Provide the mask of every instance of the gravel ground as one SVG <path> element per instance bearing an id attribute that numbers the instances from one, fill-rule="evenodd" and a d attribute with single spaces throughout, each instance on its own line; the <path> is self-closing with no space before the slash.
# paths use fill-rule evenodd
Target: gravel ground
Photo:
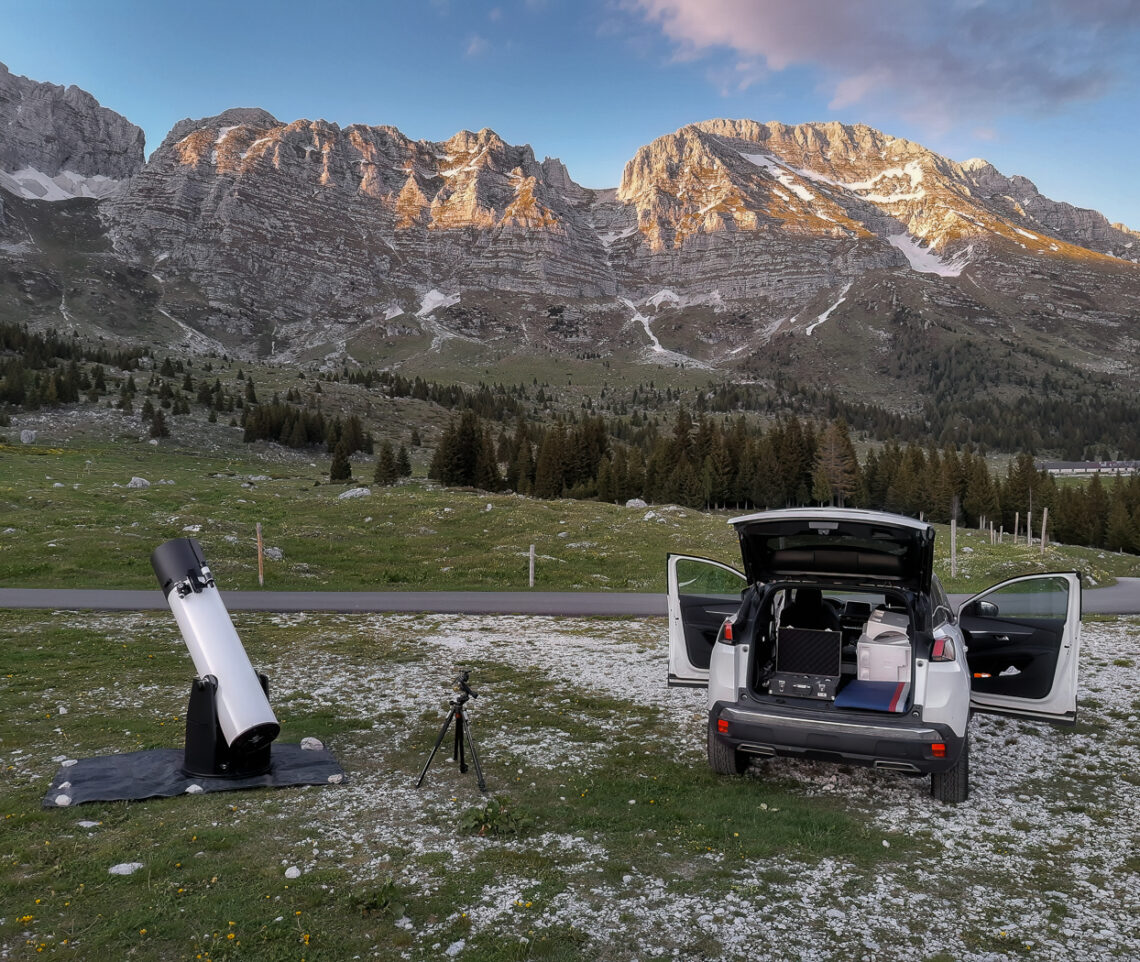
<path id="1" fill-rule="evenodd" d="M 665 621 L 452 616 L 245 615 L 237 624 L 259 623 L 265 638 L 286 627 L 314 640 L 268 655 L 274 707 L 284 719 L 310 702 L 360 726 L 334 749 L 349 770 L 349 782 L 332 790 L 273 793 L 273 816 L 305 828 L 275 850 L 283 869 L 336 870 L 361 887 L 393 878 L 403 891 L 425 893 L 441 886 L 441 872 L 463 871 L 491 847 L 544 852 L 558 868 L 561 890 L 519 917 L 545 880 L 507 873 L 464 897 L 471 932 L 465 941 L 451 941 L 455 918 L 398 922 L 410 940 L 407 959 L 462 958 L 472 936 L 492 932 L 497 940 L 526 940 L 528 929 L 594 932 L 581 957 L 628 961 L 667 957 L 694 959 L 913 960 L 979 962 L 1016 957 L 1068 961 L 1140 959 L 1140 814 L 1135 777 L 1140 765 L 1140 619 L 1122 619 L 1083 626 L 1079 723 L 1075 731 L 982 715 L 973 720 L 972 795 L 964 806 L 943 806 L 930 799 L 927 780 L 817 763 L 777 760 L 752 767 L 748 779 L 776 778 L 805 797 L 835 797 L 889 843 L 903 835 L 919 836 L 913 852 L 863 869 L 839 859 L 803 860 L 782 857 L 736 867 L 718 852 L 707 853 L 719 884 L 697 893 L 685 879 L 614 864 L 605 836 L 549 831 L 503 842 L 456 832 L 454 816 L 480 796 L 453 798 L 454 780 L 433 769 L 421 791 L 398 765 L 354 776 L 351 763 L 381 745 L 420 754 L 423 732 L 441 719 L 455 665 L 506 665 L 605 696 L 666 721 L 649 751 L 704 767 L 704 692 L 666 687 Z M 629 713 L 578 715 L 566 698 L 567 728 L 501 728 L 493 689 L 474 704 L 474 728 L 492 794 L 504 784 L 557 771 L 588 772 L 603 760 Z M 91 691 L 94 700 L 130 711 L 183 701 L 184 685 Z M 107 630 L 150 643 L 182 643 L 151 616 L 105 616 Z M 47 748 L 10 759 L 21 775 L 50 777 L 53 766 Z M 336 653 L 342 636 L 356 652 L 361 638 L 385 639 L 385 656 L 371 661 Z M 691 872 L 695 855 L 680 851 L 653 863 Z M 45 707 L 57 710 L 58 694 L 45 693 Z M 669 842 L 654 842 L 656 855 L 670 855 Z M 66 708 L 80 715 L 86 708 L 79 697 Z"/>
<path id="2" fill-rule="evenodd" d="M 908 779 L 860 769 L 780 760 L 768 764 L 808 795 L 839 795 L 885 834 L 922 833 L 935 839 L 936 855 L 880 866 L 872 876 L 834 859 L 808 865 L 787 859 L 736 869 L 731 886 L 697 896 L 673 892 L 669 879 L 645 876 L 632 865 L 619 886 L 591 879 L 593 861 L 605 859 L 605 840 L 549 833 L 512 844 L 561 853 L 582 877 L 551 901 L 537 923 L 599 933 L 624 932 L 624 942 L 641 946 L 645 957 L 853 959 L 948 959 L 984 962 L 1013 955 L 1066 961 L 1140 958 L 1140 881 L 1137 877 L 1140 808 L 1135 803 L 1136 787 L 1118 776 L 1137 771 L 1140 749 L 1135 731 L 1140 699 L 1137 622 L 1124 620 L 1083 627 L 1081 725 L 1074 731 L 981 715 L 973 721 L 972 798 L 962 807 L 933 803 L 925 779 Z M 295 664 L 292 677 L 275 679 L 281 690 L 302 689 L 364 719 L 388 712 L 422 714 L 424 677 L 446 677 L 453 664 L 492 661 L 536 669 L 668 717 L 670 736 L 654 749 L 704 766 L 703 692 L 665 688 L 665 629 L 660 621 L 603 623 L 527 618 L 436 618 L 422 629 L 415 617 L 376 616 L 369 621 L 375 631 L 417 636 L 424 662 L 365 670 L 351 663 Z M 360 879 L 391 872 L 385 856 L 372 860 L 367 853 L 409 842 L 403 824 L 423 821 L 424 809 L 440 815 L 416 833 L 416 851 L 454 853 L 461 862 L 486 842 L 471 838 L 458 846 L 446 819 L 453 800 L 416 790 L 401 776 L 327 793 L 316 803 L 311 844 L 325 856 L 349 857 Z M 600 749 L 552 730 L 512 733 L 509 740 L 479 722 L 480 750 L 486 760 L 526 743 L 531 766 L 588 769 Z M 501 877 L 468 907 L 473 932 L 498 930 L 538 880 Z M 461 957 L 463 946 L 434 944 L 432 927 L 418 932 L 410 958 L 449 948 Z M 433 882 L 405 868 L 399 883 L 413 888 Z M 606 746 L 607 721 L 597 723 L 597 746 Z M 1091 796 L 1085 772 L 1098 773 Z"/>

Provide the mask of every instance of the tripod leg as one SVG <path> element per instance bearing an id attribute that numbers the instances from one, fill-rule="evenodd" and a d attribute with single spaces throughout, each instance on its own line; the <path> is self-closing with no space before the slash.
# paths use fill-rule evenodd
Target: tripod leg
<path id="1" fill-rule="evenodd" d="M 466 773 L 468 769 L 465 756 L 464 739 L 464 734 L 466 727 L 466 721 L 465 714 L 461 708 L 457 710 L 455 737 L 453 760 L 459 761 L 459 768 L 461 773 Z"/>
<path id="2" fill-rule="evenodd" d="M 428 769 L 440 746 L 452 721 L 456 716 L 456 709 L 452 708 L 440 730 L 439 734 L 420 775 L 415 787 L 420 787 Z"/>
<path id="3" fill-rule="evenodd" d="M 476 772 L 479 790 L 485 793 L 487 789 L 477 754 L 471 731 L 470 721 L 465 724 L 465 732 L 467 741 L 469 746 L 474 767 Z"/>

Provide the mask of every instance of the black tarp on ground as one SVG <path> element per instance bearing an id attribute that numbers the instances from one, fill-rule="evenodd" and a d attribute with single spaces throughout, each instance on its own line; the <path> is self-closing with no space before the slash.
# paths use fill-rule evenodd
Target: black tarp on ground
<path id="1" fill-rule="evenodd" d="M 214 778 L 188 777 L 181 772 L 184 755 L 183 749 L 157 749 L 78 760 L 74 764 L 61 766 L 43 800 L 43 808 L 64 807 L 93 802 L 131 801 L 198 793 L 197 785 L 203 792 L 229 791 L 265 787 L 279 787 L 339 783 L 344 777 L 343 770 L 329 751 L 324 749 L 308 750 L 297 744 L 274 743 L 271 747 L 271 768 L 266 774 L 236 778 Z"/>

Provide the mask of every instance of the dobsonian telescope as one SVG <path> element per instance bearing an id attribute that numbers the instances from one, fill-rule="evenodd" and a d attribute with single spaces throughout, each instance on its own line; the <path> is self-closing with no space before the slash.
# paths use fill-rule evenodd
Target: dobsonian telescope
<path id="1" fill-rule="evenodd" d="M 421 786 L 428 769 L 445 737 L 448 728 L 454 720 L 456 726 L 454 735 L 453 760 L 459 763 L 461 774 L 468 771 L 465 755 L 465 745 L 469 747 L 480 791 L 485 793 L 487 789 L 470 729 L 470 722 L 467 716 L 466 704 L 470 698 L 479 697 L 468 685 L 470 670 L 462 670 L 455 680 L 455 690 L 461 693 L 450 701 L 450 711 L 440 731 L 434 746 L 416 783 L 417 789 Z"/>
<path id="2" fill-rule="evenodd" d="M 233 625 L 197 540 L 179 537 L 162 545 L 151 554 L 152 566 L 182 634 L 199 677 L 194 679 L 189 699 L 183 772 L 190 777 L 239 778 L 267 773 L 271 766 L 271 744 L 281 730 L 268 701 L 268 679 L 254 670 Z"/>

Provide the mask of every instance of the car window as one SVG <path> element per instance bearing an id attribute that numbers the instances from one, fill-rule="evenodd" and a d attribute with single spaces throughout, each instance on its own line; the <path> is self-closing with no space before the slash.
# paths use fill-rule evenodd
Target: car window
<path id="1" fill-rule="evenodd" d="M 1040 577 L 1032 580 L 1016 582 L 986 593 L 977 599 L 974 612 L 991 617 L 1018 619 L 1062 619 L 1066 617 L 1068 605 L 1069 582 L 1063 577 L 1050 578 Z M 978 605 L 984 600 L 986 606 Z"/>
<path id="2" fill-rule="evenodd" d="M 745 585 L 743 577 L 736 572 L 699 560 L 682 558 L 677 560 L 676 569 L 678 591 L 682 594 L 709 595 L 730 595 L 739 598 Z"/>

